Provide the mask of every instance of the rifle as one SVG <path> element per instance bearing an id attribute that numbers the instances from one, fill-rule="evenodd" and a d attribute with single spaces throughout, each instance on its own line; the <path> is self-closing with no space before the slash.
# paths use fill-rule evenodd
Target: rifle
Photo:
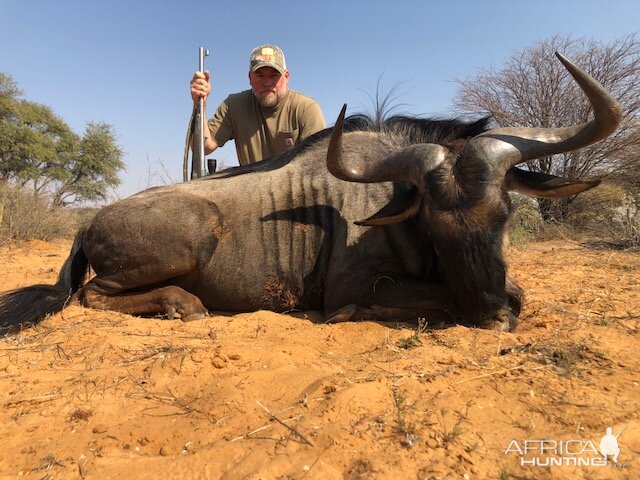
<path id="1" fill-rule="evenodd" d="M 204 138 L 205 137 L 204 130 L 206 127 L 204 119 L 204 98 L 199 98 L 197 107 L 192 113 L 189 123 L 183 161 L 183 181 L 188 181 L 188 152 L 190 145 L 192 150 L 191 173 L 190 178 L 194 179 L 206 176 L 205 167 Z M 202 47 L 199 47 L 199 71 L 204 73 L 204 57 L 209 56 L 209 50 Z"/>
<path id="2" fill-rule="evenodd" d="M 617 439 L 618 439 L 627 428 L 628 426 L 627 424 L 619 433 L 619 434 L 614 437 Z"/>

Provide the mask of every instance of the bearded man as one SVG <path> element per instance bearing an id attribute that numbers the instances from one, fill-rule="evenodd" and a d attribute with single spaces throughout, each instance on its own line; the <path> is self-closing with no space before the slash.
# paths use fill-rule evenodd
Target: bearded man
<path id="1" fill-rule="evenodd" d="M 301 93 L 288 89 L 290 74 L 287 68 L 283 51 L 278 46 L 267 44 L 255 48 L 250 54 L 249 82 L 252 89 L 229 95 L 219 106 L 213 117 L 207 121 L 208 133 L 205 128 L 204 140 L 205 154 L 209 154 L 229 140 L 234 139 L 239 163 L 244 166 L 284 152 L 309 136 L 325 128 L 325 121 L 321 108 L 315 100 Z M 190 91 L 195 107 L 201 97 L 206 102 L 211 90 L 209 71 L 195 73 L 190 84 Z"/>

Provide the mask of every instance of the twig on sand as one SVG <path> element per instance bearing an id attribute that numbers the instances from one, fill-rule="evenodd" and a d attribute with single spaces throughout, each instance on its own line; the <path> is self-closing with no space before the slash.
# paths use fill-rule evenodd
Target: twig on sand
<path id="1" fill-rule="evenodd" d="M 234 438 L 230 441 L 233 442 L 248 438 L 255 434 L 268 429 L 272 427 L 274 423 L 270 423 L 268 424 L 263 426 L 245 434 Z M 283 422 L 287 422 L 300 419 L 303 415 L 298 415 L 298 416 L 283 420 Z"/>
<path id="2" fill-rule="evenodd" d="M 283 421 L 278 418 L 277 416 L 261 403 L 256 400 L 256 403 L 274 420 L 279 423 L 301 439 L 305 443 L 313 447 L 315 445 L 294 428 L 288 425 Z"/>
<path id="3" fill-rule="evenodd" d="M 454 385 L 457 385 L 489 376 L 496 375 L 519 369 L 527 370 L 522 364 L 517 366 L 502 370 L 491 372 L 484 374 L 465 379 L 455 383 Z M 552 365 L 543 365 L 535 367 L 528 369 L 530 371 L 537 370 L 550 367 Z"/>
<path id="4" fill-rule="evenodd" d="M 8 402 L 4 404 L 4 407 L 11 407 L 19 405 L 25 403 L 30 405 L 34 405 L 50 401 L 53 401 L 62 397 L 62 394 L 51 394 L 38 397 L 32 397 L 14 400 Z"/>

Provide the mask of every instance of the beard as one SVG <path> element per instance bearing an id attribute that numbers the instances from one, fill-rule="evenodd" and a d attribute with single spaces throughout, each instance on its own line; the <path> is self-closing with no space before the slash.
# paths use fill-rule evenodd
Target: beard
<path id="1" fill-rule="evenodd" d="M 278 105 L 278 104 L 284 96 L 284 93 L 274 92 L 267 92 L 265 93 L 257 94 L 255 95 L 260 105 L 266 108 L 273 108 Z"/>

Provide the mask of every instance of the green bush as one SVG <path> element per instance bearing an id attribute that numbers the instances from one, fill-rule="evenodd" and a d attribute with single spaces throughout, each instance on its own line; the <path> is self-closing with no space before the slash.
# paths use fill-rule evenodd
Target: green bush
<path id="1" fill-rule="evenodd" d="M 571 213 L 563 222 L 544 222 L 539 212 L 537 201 L 518 194 L 511 194 L 513 210 L 509 226 L 510 243 L 520 245 L 533 241 L 560 240 L 586 241 L 595 242 L 618 248 L 640 248 L 640 201 L 629 188 L 610 182 L 578 195 L 572 200 Z"/>

